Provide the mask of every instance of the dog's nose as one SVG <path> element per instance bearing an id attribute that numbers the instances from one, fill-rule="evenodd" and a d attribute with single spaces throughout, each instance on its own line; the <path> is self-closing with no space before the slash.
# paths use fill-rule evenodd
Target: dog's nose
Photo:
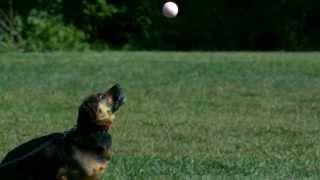
<path id="1" fill-rule="evenodd" d="M 111 109 L 113 113 L 117 111 L 120 107 L 120 106 L 124 104 L 125 100 L 125 94 L 123 90 L 119 84 L 115 84 L 114 86 L 109 89 L 106 93 L 107 94 L 111 95 L 112 101 L 113 102 L 112 109 Z"/>

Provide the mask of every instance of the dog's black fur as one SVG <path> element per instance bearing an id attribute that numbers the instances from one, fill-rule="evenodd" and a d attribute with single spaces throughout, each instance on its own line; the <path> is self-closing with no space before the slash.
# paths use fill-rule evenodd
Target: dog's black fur
<path id="1" fill-rule="evenodd" d="M 79 108 L 77 124 L 76 128 L 64 133 L 55 133 L 34 139 L 17 147 L 8 153 L 2 161 L 0 165 L 0 180 L 19 180 L 23 179 L 30 180 L 98 180 L 103 173 L 111 157 L 111 148 L 112 142 L 111 135 L 107 132 L 114 117 L 113 113 L 117 111 L 119 107 L 123 104 L 124 96 L 122 91 L 119 85 L 115 85 L 105 93 L 98 93 L 86 98 Z"/>

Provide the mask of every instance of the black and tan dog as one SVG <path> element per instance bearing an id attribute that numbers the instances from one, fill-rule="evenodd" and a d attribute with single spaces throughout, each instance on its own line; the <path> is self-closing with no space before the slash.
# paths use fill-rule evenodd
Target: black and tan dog
<path id="1" fill-rule="evenodd" d="M 79 108 L 77 126 L 69 131 L 61 133 L 55 133 L 34 139 L 19 146 L 12 150 L 5 156 L 0 165 L 0 179 L 3 180 L 91 180 L 99 180 L 107 167 L 111 156 L 111 149 L 112 141 L 111 136 L 107 130 L 110 129 L 115 117 L 115 113 L 124 102 L 124 95 L 119 85 L 115 85 L 106 92 L 92 95 L 85 99 Z"/>

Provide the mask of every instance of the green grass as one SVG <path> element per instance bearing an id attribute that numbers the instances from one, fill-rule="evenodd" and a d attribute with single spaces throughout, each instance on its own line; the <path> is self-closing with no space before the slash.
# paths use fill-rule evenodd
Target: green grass
<path id="1" fill-rule="evenodd" d="M 114 155 L 109 169 L 105 175 L 105 179 L 285 179 L 320 179 L 320 53 L 206 53 L 196 52 L 192 53 L 144 52 L 107 52 L 101 53 L 86 52 L 80 53 L 14 54 L 0 54 L 0 158 L 9 150 L 21 143 L 35 137 L 56 131 L 62 131 L 71 127 L 75 124 L 77 109 L 83 98 L 93 92 L 105 90 L 117 81 L 127 90 L 128 102 L 120 111 L 112 131 Z"/>

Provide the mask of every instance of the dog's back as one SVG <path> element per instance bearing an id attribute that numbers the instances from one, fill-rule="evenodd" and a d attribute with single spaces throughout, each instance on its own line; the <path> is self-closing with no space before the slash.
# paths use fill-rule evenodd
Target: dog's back
<path id="1" fill-rule="evenodd" d="M 60 138 L 64 135 L 61 133 L 56 133 L 40 137 L 27 142 L 18 146 L 8 153 L 7 154 L 3 159 L 0 165 L 0 167 L 6 164 L 6 163 L 10 163 L 10 161 L 16 161 L 20 159 L 26 158 L 26 157 L 31 155 L 35 153 L 51 143 L 56 139 Z"/>
<path id="2" fill-rule="evenodd" d="M 12 180 L 25 179 L 39 180 L 44 178 L 49 179 L 54 176 L 55 172 L 54 171 L 60 163 L 61 159 L 57 158 L 59 157 L 58 153 L 61 152 L 60 147 L 60 139 L 62 139 L 63 135 L 62 133 L 55 133 L 49 135 L 37 138 L 27 142 L 17 147 L 11 151 L 5 156 L 0 165 L 0 179 Z"/>

